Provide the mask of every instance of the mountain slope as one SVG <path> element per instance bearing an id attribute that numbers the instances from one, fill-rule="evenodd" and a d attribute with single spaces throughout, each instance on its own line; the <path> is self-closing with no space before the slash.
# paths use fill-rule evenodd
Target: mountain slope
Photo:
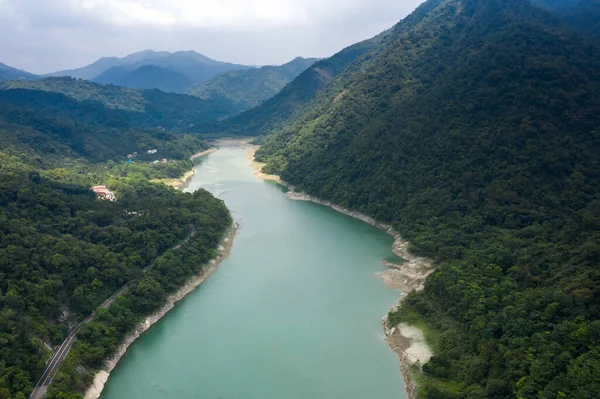
<path id="1" fill-rule="evenodd" d="M 92 80 L 97 83 L 106 84 L 110 84 L 138 89 L 158 89 L 166 92 L 183 93 L 193 82 L 187 77 L 179 73 L 153 65 L 145 65 L 133 70 L 127 67 L 113 67 L 101 73 Z"/>
<path id="2" fill-rule="evenodd" d="M 164 128 L 183 130 L 189 129 L 190 125 L 212 121 L 235 112 L 235 108 L 230 105 L 201 99 L 193 96 L 167 93 L 157 90 L 136 90 L 128 88 L 97 84 L 89 81 L 79 80 L 66 77 L 52 77 L 36 81 L 26 82 L 22 81 L 0 82 L 0 90 L 15 89 L 43 90 L 62 93 L 78 101 L 98 101 L 110 108 L 126 111 L 131 120 L 142 126 L 151 127 L 163 126 Z"/>
<path id="3" fill-rule="evenodd" d="M 569 24 L 579 31 L 585 34 L 590 35 L 596 38 L 600 38 L 600 0 L 582 0 L 574 7 L 566 12 L 564 17 L 568 22 Z"/>
<path id="4" fill-rule="evenodd" d="M 570 26 L 579 32 L 596 38 L 600 38 L 600 0 L 534 0 L 539 4 L 553 11 Z"/>
<path id="5" fill-rule="evenodd" d="M 424 292 L 409 295 L 400 310 L 391 314 L 392 322 L 424 320 L 432 333 L 435 355 L 423 368 L 422 398 L 592 398 L 599 392 L 600 282 L 597 266 L 600 256 L 600 72 L 599 49 L 566 30 L 555 17 L 523 0 L 430 0 L 397 25 L 361 65 L 333 80 L 309 110 L 272 137 L 257 151 L 258 160 L 267 162 L 266 173 L 278 173 L 286 181 L 314 195 L 389 222 L 412 242 L 413 250 L 436 259 L 438 269 L 427 282 Z"/>
<path id="6" fill-rule="evenodd" d="M 216 124 L 205 124 L 197 127 L 197 131 L 202 133 L 211 132 L 254 136 L 264 134 L 271 130 L 279 127 L 289 119 L 302 112 L 305 106 L 313 101 L 317 94 L 329 84 L 332 80 L 346 69 L 353 62 L 366 54 L 377 46 L 385 36 L 386 32 L 377 36 L 346 48 L 329 58 L 316 62 L 283 88 L 280 92 L 259 106 Z"/>
<path id="7" fill-rule="evenodd" d="M 13 89 L 0 91 L 0 135 L 2 143 L 0 151 L 14 155 L 25 155 L 26 160 L 36 160 L 36 165 L 59 163 L 60 159 L 84 159 L 88 161 L 98 162 L 113 159 L 124 159 L 128 153 L 139 152 L 152 148 L 161 147 L 163 157 L 187 158 L 196 150 L 202 149 L 204 145 L 198 140 L 193 144 L 189 142 L 181 157 L 182 149 L 174 149 L 168 141 L 176 142 L 176 136 L 165 132 L 143 129 L 123 111 L 111 109 L 98 102 L 86 101 L 80 102 L 59 93 L 32 90 Z M 170 153 L 167 148 L 173 149 Z"/>
<path id="8" fill-rule="evenodd" d="M 242 110 L 248 109 L 259 105 L 279 92 L 284 86 L 317 61 L 313 58 L 306 59 L 299 57 L 286 64 L 279 66 L 265 66 L 261 68 L 232 71 L 218 75 L 209 80 L 196 84 L 188 89 L 189 94 L 205 99 L 218 99 L 231 102 Z"/>
<path id="9" fill-rule="evenodd" d="M 166 297 L 194 275 L 214 256 L 220 238 L 232 221 L 224 204 L 202 189 L 190 195 L 147 180 L 155 178 L 178 178 L 192 167 L 189 155 L 207 148 L 206 143 L 191 135 L 177 135 L 162 131 L 140 129 L 129 124 L 122 111 L 110 109 L 98 102 L 78 102 L 60 93 L 14 89 L 0 91 L 0 282 L 0 398 L 27 398 L 54 354 L 50 347 L 56 349 L 69 335 L 73 327 L 91 315 L 111 295 L 126 283 L 130 285 L 117 302 L 81 330 L 73 347 L 45 396 L 50 399 L 82 397 L 81 392 L 90 384 L 101 363 L 113 353 L 132 328 L 165 303 Z M 115 193 L 115 201 L 100 200 L 90 188 L 99 184 L 105 185 Z M 168 163 L 150 163 L 158 156 L 169 159 Z M 145 152 L 149 149 L 157 149 L 159 155 L 151 156 Z M 132 153 L 131 163 L 127 162 L 127 153 Z M 141 273 L 151 263 L 153 269 Z M 155 287 L 149 291 L 142 287 Z"/>
<path id="10" fill-rule="evenodd" d="M 199 82 L 210 78 L 218 74 L 233 70 L 251 68 L 247 66 L 228 63 L 213 60 L 201 54 L 191 51 L 181 51 L 172 53 L 164 51 L 158 52 L 150 50 L 135 53 L 122 58 L 111 57 L 103 58 L 87 66 L 71 70 L 61 71 L 49 74 L 46 76 L 67 76 L 89 80 L 94 78 L 106 71 L 112 68 L 119 67 L 127 67 L 132 71 L 144 66 L 154 65 L 185 76 L 193 82 Z M 157 86 L 153 86 L 148 88 L 157 88 Z"/>
<path id="11" fill-rule="evenodd" d="M 5 80 L 34 80 L 39 78 L 39 77 L 28 72 L 17 69 L 4 64 L 0 62 L 0 81 Z"/>

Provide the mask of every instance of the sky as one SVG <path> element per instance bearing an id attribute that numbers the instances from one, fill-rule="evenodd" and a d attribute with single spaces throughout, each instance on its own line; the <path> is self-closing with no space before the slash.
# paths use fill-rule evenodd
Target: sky
<path id="1" fill-rule="evenodd" d="M 0 62 L 35 73 L 46 73 L 88 65 L 102 56 L 121 56 L 147 49 L 172 51 L 193 50 L 217 60 L 250 65 L 282 64 L 298 56 L 311 57 L 327 57 L 347 46 L 371 37 L 392 26 L 415 9 L 422 0 L 0 0 Z"/>

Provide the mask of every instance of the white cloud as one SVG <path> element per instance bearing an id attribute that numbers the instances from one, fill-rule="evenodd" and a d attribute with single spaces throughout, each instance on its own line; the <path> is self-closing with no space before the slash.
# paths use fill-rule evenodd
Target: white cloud
<path id="1" fill-rule="evenodd" d="M 194 50 L 216 59 L 253 65 L 282 63 L 297 56 L 328 56 L 353 43 L 368 38 L 390 27 L 414 9 L 423 0 L 51 0 L 0 0 L 0 62 L 39 73 L 80 66 L 89 63 L 102 56 L 121 56 L 144 49 L 167 50 Z"/>

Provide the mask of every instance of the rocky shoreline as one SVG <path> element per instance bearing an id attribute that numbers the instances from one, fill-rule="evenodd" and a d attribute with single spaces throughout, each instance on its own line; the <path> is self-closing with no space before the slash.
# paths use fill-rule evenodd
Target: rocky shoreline
<path id="1" fill-rule="evenodd" d="M 345 208 L 333 203 L 296 191 L 294 186 L 285 182 L 278 176 L 270 175 L 267 180 L 274 180 L 289 189 L 287 196 L 290 200 L 308 201 L 327 206 L 339 212 L 353 217 L 385 231 L 395 239 L 391 249 L 395 255 L 400 257 L 405 261 L 400 264 L 388 262 L 382 262 L 390 269 L 377 273 L 387 286 L 394 289 L 399 289 L 405 293 L 422 290 L 426 279 L 434 270 L 431 260 L 417 256 L 409 252 L 409 241 L 403 240 L 400 235 L 391 225 L 378 221 L 371 217 Z M 385 334 L 385 340 L 388 345 L 397 355 L 401 364 L 401 372 L 406 384 L 406 389 L 409 399 L 417 399 L 418 394 L 416 380 L 411 370 L 412 365 L 421 366 L 427 362 L 432 355 L 421 330 L 416 327 L 401 323 L 396 326 L 389 326 L 387 314 L 382 320 L 382 328 Z M 253 155 L 255 148 L 251 154 L 252 166 L 258 169 L 254 176 L 265 179 L 261 169 L 264 164 L 253 161 Z"/>
<path id="2" fill-rule="evenodd" d="M 167 314 L 174 306 L 179 301 L 184 298 L 208 278 L 217 268 L 220 263 L 229 256 L 232 246 L 234 238 L 239 229 L 239 225 L 234 221 L 227 235 L 222 241 L 219 247 L 219 254 L 196 276 L 192 278 L 176 292 L 168 297 L 167 302 L 157 311 L 153 314 L 149 316 L 134 329 L 124 340 L 116 352 L 111 358 L 106 360 L 103 368 L 96 373 L 93 383 L 87 390 L 84 395 L 84 399 L 98 399 L 100 396 L 105 384 L 108 380 L 110 373 L 125 354 L 130 345 L 155 323 Z"/>

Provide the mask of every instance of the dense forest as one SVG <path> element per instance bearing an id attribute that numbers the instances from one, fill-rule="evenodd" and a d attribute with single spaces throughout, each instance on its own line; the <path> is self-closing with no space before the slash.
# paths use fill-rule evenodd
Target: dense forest
<path id="1" fill-rule="evenodd" d="M 206 123 L 195 126 L 193 130 L 200 133 L 223 133 L 229 135 L 248 135 L 253 136 L 265 134 L 283 125 L 290 119 L 296 118 L 304 107 L 312 102 L 320 91 L 324 89 L 331 81 L 348 67 L 354 61 L 375 48 L 386 34 L 385 32 L 373 38 L 353 45 L 341 51 L 329 58 L 316 62 L 288 84 L 278 93 L 258 106 L 240 114 L 228 118 L 215 123 Z"/>
<path id="2" fill-rule="evenodd" d="M 419 375 L 422 398 L 596 398 L 600 390 L 600 288 L 600 47 L 567 26 L 559 15 L 522 0 L 429 0 L 384 36 L 381 45 L 358 58 L 320 90 L 316 97 L 274 130 L 257 153 L 258 160 L 267 162 L 265 172 L 280 174 L 284 180 L 309 193 L 389 222 L 411 242 L 413 252 L 434 258 L 437 268 L 422 292 L 409 294 L 399 310 L 390 315 L 391 322 L 410 321 L 425 325 L 435 353 Z"/>
<path id="3" fill-rule="evenodd" d="M 178 134 L 156 129 L 143 129 L 119 110 L 112 109 L 99 102 L 77 101 L 60 93 L 17 89 L 0 92 L 0 398 L 26 398 L 39 378 L 51 353 L 49 348 L 61 343 L 72 327 L 96 310 L 99 304 L 125 283 L 129 282 L 129 288 L 109 309 L 100 311 L 97 318 L 83 329 L 74 348 L 60 370 L 47 398 L 79 398 L 79 392 L 88 384 L 104 358 L 111 354 L 124 336 L 140 319 L 160 306 L 168 294 L 180 286 L 214 256 L 219 241 L 232 221 L 223 203 L 202 190 L 192 194 L 181 193 L 162 185 L 150 184 L 149 179 L 178 177 L 191 168 L 190 155 L 207 148 L 207 144 L 195 136 Z M 117 201 L 100 201 L 89 187 L 99 184 L 107 185 L 116 195 Z M 169 158 L 167 163 L 152 164 L 156 157 Z M 171 249 L 186 238 L 188 242 L 175 252 Z M 157 154 L 147 154 L 147 149 L 158 149 Z M 141 271 L 151 265 L 146 274 Z"/>
<path id="4" fill-rule="evenodd" d="M 539 4 L 555 11 L 566 23 L 579 32 L 597 39 L 600 38 L 600 8 L 600 0 L 534 0 Z"/>
<path id="5" fill-rule="evenodd" d="M 193 125 L 216 120 L 236 112 L 236 108 L 229 103 L 201 99 L 194 96 L 170 93 L 166 93 L 157 89 L 153 90 L 137 90 L 129 88 L 100 84 L 84 80 L 75 79 L 68 77 L 51 77 L 34 81 L 0 81 L 0 92 L 12 89 L 35 90 L 61 93 L 79 103 L 100 103 L 107 108 L 119 111 L 121 118 L 139 126 L 155 128 L 159 126 L 180 131 L 186 131 Z"/>
<path id="6" fill-rule="evenodd" d="M 317 61 L 317 59 L 299 57 L 281 66 L 266 66 L 259 68 L 232 71 L 218 75 L 206 81 L 193 85 L 186 91 L 190 94 L 205 99 L 211 99 L 231 102 L 241 111 L 255 107 L 275 95 L 287 84 Z"/>

